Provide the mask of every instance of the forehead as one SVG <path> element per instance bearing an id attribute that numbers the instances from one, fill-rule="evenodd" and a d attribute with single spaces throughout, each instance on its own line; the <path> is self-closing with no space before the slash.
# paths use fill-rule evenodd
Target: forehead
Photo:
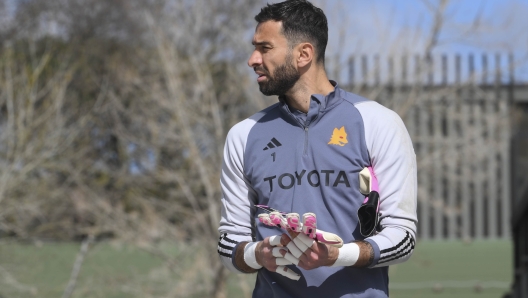
<path id="1" fill-rule="evenodd" d="M 268 43 L 276 45 L 285 44 L 287 43 L 286 37 L 282 33 L 282 22 L 271 21 L 267 21 L 257 25 L 253 39 L 253 44 Z"/>

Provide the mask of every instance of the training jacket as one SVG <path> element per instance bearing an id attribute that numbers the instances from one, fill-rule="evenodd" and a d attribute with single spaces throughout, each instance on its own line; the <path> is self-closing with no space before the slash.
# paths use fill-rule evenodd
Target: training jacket
<path id="1" fill-rule="evenodd" d="M 221 177 L 222 197 L 218 252 L 224 265 L 232 271 L 241 273 L 233 261 L 237 245 L 241 242 L 260 241 L 267 237 L 284 233 L 280 228 L 270 227 L 258 222 L 258 216 L 261 212 L 254 205 L 262 204 L 287 213 L 292 212 L 303 214 L 311 211 L 317 215 L 317 228 L 337 234 L 347 243 L 359 240 L 366 240 L 374 247 L 375 259 L 370 268 L 336 267 L 322 267 L 308 271 L 293 265 L 287 266 L 302 276 L 298 282 L 263 268 L 258 271 L 253 297 L 388 297 L 388 265 L 403 262 L 409 258 L 414 250 L 417 218 L 416 213 L 416 158 L 409 135 L 400 117 L 392 111 L 375 102 L 340 89 L 334 81 L 335 90 L 327 96 L 312 94 L 309 110 L 306 114 L 291 109 L 280 96 L 279 102 L 233 126 L 226 139 Z M 362 237 L 359 230 L 357 211 L 366 197 L 359 192 L 359 171 L 371 165 L 379 181 L 380 205 L 380 232 L 367 238 Z"/>

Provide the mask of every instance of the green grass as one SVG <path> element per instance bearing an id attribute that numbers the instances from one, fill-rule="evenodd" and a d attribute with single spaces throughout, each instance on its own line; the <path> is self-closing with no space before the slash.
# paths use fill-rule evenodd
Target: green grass
<path id="1" fill-rule="evenodd" d="M 391 297 L 501 297 L 510 287 L 513 275 L 512 244 L 508 241 L 477 241 L 469 243 L 457 242 L 432 242 L 419 242 L 412 257 L 408 262 L 392 266 L 389 270 L 390 288 Z"/>
<path id="2" fill-rule="evenodd" d="M 391 297 L 500 297 L 507 291 L 512 279 L 512 244 L 508 241 L 481 241 L 467 244 L 460 242 L 419 242 L 412 258 L 406 263 L 392 266 L 389 271 Z M 177 245 L 167 246 L 165 251 L 181 260 L 174 272 L 169 272 L 160 259 L 140 249 L 129 246 L 106 243 L 97 243 L 86 256 L 73 297 L 102 297 L 106 298 L 141 297 L 146 293 L 153 297 L 193 297 L 186 294 L 186 284 L 198 286 L 203 274 L 213 274 L 206 271 L 181 270 L 189 267 L 202 258 L 193 257 L 197 253 L 190 247 L 177 249 Z M 79 247 L 78 243 L 44 243 L 38 246 L 4 241 L 0 243 L 0 298 L 35 297 L 61 297 L 68 280 Z M 230 274 L 228 280 L 227 297 L 250 297 L 255 275 L 240 275 Z M 199 291 L 194 297 L 205 297 Z M 175 289 L 176 281 L 182 281 Z"/>
<path id="3" fill-rule="evenodd" d="M 12 243 L 1 243 L 0 248 L 0 266 L 20 283 L 23 287 L 9 286 L 4 278 L 4 286 L 0 286 L 0 294 L 6 297 L 61 297 L 69 279 L 73 264 L 79 249 L 79 244 L 67 243 L 47 243 L 37 246 Z M 108 244 L 97 244 L 87 255 L 82 268 L 74 297 L 129 297 L 122 288 L 127 282 L 144 278 L 152 270 L 161 265 L 161 260 L 137 249 L 115 246 Z M 24 286 L 30 287 L 24 290 Z"/>

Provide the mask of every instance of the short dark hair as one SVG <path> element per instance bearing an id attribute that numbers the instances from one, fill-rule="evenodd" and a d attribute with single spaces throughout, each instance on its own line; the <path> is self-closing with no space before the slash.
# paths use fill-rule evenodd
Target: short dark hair
<path id="1" fill-rule="evenodd" d="M 328 40 L 328 26 L 327 19 L 323 11 L 308 1 L 304 0 L 288 0 L 280 3 L 269 4 L 261 9 L 260 13 L 255 16 L 255 19 L 259 24 L 270 20 L 279 22 L 282 22 L 282 32 L 287 39 L 291 48 L 292 47 L 302 42 L 309 42 L 313 44 L 315 48 L 316 58 L 316 62 L 324 64 L 325 51 Z"/>

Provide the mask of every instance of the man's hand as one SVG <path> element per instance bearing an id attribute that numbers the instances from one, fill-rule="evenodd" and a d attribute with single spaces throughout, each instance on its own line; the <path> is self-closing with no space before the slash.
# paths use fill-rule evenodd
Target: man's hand
<path id="1" fill-rule="evenodd" d="M 371 264 L 374 255 L 373 250 L 369 243 L 364 241 L 356 242 L 345 247 L 341 238 L 334 234 L 323 231 L 317 229 L 317 221 L 314 213 L 305 213 L 301 223 L 298 213 L 283 213 L 275 211 L 259 215 L 259 221 L 265 225 L 283 228 L 289 233 L 279 236 L 271 236 L 256 244 L 255 249 L 255 261 L 261 266 L 270 271 L 279 273 L 292 279 L 298 280 L 300 276 L 283 265 L 294 264 L 306 270 L 318 268 L 324 266 L 344 266 L 367 267 Z M 340 249 L 347 250 L 340 253 Z M 343 252 L 343 257 L 339 256 Z"/>
<path id="2" fill-rule="evenodd" d="M 279 237 L 280 243 L 270 243 L 270 236 L 257 244 L 255 251 L 256 259 L 259 264 L 270 271 L 275 272 L 282 262 L 273 251 L 279 249 L 281 257 L 292 256 L 298 260 L 297 266 L 307 270 L 314 269 L 323 266 L 330 266 L 334 263 L 338 256 L 339 252 L 337 248 L 310 239 L 305 234 L 289 231 L 290 237 L 284 233 Z M 308 241 L 312 242 L 310 247 L 304 243 Z M 301 241 L 302 237 L 306 238 Z M 296 239 L 295 242 L 291 239 Z M 277 263 L 279 259 L 279 265 Z"/>
<path id="3" fill-rule="evenodd" d="M 285 233 L 280 236 L 273 236 L 265 238 L 263 241 L 258 242 L 255 251 L 255 255 L 257 263 L 272 272 L 276 272 L 291 279 L 297 280 L 301 277 L 290 269 L 284 266 L 291 264 L 298 265 L 299 261 L 295 256 L 290 253 L 287 247 L 291 240 Z"/>
<path id="4" fill-rule="evenodd" d="M 268 214 L 264 213 L 259 215 L 259 221 L 264 224 L 285 229 L 293 240 L 284 237 L 281 242 L 281 246 L 286 246 L 293 256 L 299 259 L 298 266 L 304 269 L 314 269 L 323 266 L 343 266 L 368 267 L 372 263 L 374 256 L 373 248 L 368 242 L 362 241 L 347 244 L 347 247 L 343 247 L 343 242 L 340 236 L 317 229 L 317 221 L 315 213 L 304 213 L 301 224 L 298 213 L 291 213 L 285 214 L 277 211 L 273 211 Z"/>
<path id="5" fill-rule="evenodd" d="M 299 249 L 303 251 L 301 256 L 299 258 L 299 262 L 298 266 L 304 269 L 308 270 L 313 269 L 324 266 L 329 266 L 333 265 L 337 258 L 339 254 L 339 249 L 333 246 L 327 245 L 323 243 L 309 239 L 305 234 L 301 233 L 297 233 L 292 231 L 288 231 L 290 235 L 292 240 L 288 240 L 293 242 L 296 246 L 300 246 Z M 306 240 L 302 241 L 299 240 L 304 237 L 305 237 L 312 241 L 312 245 L 310 246 L 306 245 Z"/>
<path id="6" fill-rule="evenodd" d="M 298 265 L 299 260 L 290 253 L 287 246 L 289 242 L 291 242 L 290 247 L 294 247 L 289 237 L 285 234 L 279 236 L 275 235 L 275 236 L 268 237 L 261 241 L 254 243 L 242 242 L 237 248 L 235 255 L 235 265 L 242 271 L 248 273 L 253 273 L 258 271 L 258 269 L 250 267 L 246 261 L 245 251 L 248 245 L 254 245 L 254 262 L 270 271 L 275 272 L 294 280 L 299 280 L 300 276 L 292 270 L 284 266 L 292 264 Z M 248 249 L 248 258 L 252 253 Z"/>
<path id="7" fill-rule="evenodd" d="M 282 256 L 284 256 L 287 251 L 283 248 L 280 248 L 285 246 L 283 243 L 284 240 L 282 238 L 284 237 L 289 238 L 284 234 L 281 236 L 277 236 L 279 241 L 274 236 L 265 238 L 263 241 L 258 242 L 255 250 L 255 254 L 257 263 L 270 271 L 275 272 L 278 266 L 281 266 L 276 262 L 277 257 L 273 255 L 273 251 L 275 248 L 279 248 Z M 272 238 L 274 243 L 270 243 L 270 238 Z"/>
<path id="8" fill-rule="evenodd" d="M 337 259 L 339 252 L 337 247 L 341 247 L 343 242 L 337 235 L 318 230 L 316 216 L 312 213 L 305 213 L 301 223 L 298 213 L 290 213 L 285 215 L 278 212 L 272 212 L 269 214 L 263 214 L 259 215 L 260 222 L 267 225 L 280 227 L 286 230 L 290 237 L 282 233 L 280 245 L 287 248 L 295 258 L 299 259 L 298 266 L 308 270 L 317 268 L 323 266 L 331 266 Z M 262 265 L 272 272 L 274 268 L 268 265 L 273 264 L 273 259 L 268 259 L 265 257 L 270 255 L 270 248 L 266 246 L 267 242 L 263 241 L 262 246 L 256 250 L 268 253 L 262 256 Z"/>

